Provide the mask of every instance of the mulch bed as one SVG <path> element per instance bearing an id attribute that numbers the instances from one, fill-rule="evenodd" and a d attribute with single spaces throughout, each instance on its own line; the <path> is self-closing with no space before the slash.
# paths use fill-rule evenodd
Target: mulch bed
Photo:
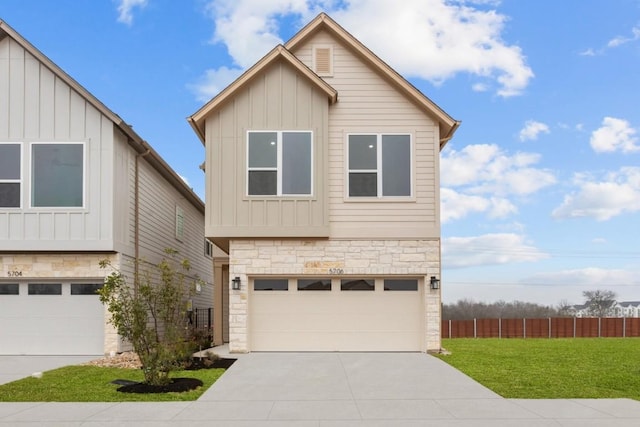
<path id="1" fill-rule="evenodd" d="M 184 392 L 193 390 L 203 385 L 203 382 L 194 378 L 172 378 L 169 384 L 159 386 L 142 383 L 135 383 L 122 386 L 117 389 L 118 392 L 131 393 L 157 393 L 180 392 Z"/>

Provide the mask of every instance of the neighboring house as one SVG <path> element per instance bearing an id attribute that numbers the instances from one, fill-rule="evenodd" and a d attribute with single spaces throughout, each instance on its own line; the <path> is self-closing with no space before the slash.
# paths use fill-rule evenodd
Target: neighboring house
<path id="1" fill-rule="evenodd" d="M 622 302 L 617 302 L 613 309 L 616 317 L 640 317 L 640 301 L 626 301 Z"/>
<path id="2" fill-rule="evenodd" d="M 206 236 L 229 254 L 229 259 L 217 258 L 214 268 L 215 343 L 229 341 L 231 352 L 264 351 L 432 351 L 440 350 L 441 296 L 437 284 L 441 271 L 440 232 L 439 153 L 458 127 L 458 123 L 324 13 L 319 15 L 284 45 L 279 45 L 188 119 L 206 149 Z"/>
<path id="3" fill-rule="evenodd" d="M 100 354 L 122 350 L 120 341 L 107 321 L 108 315 L 95 292 L 110 272 L 99 268 L 99 260 L 108 259 L 132 280 L 134 273 L 134 258 L 157 263 L 169 246 L 191 261 L 191 275 L 205 281 L 192 300 L 194 308 L 212 306 L 213 246 L 204 239 L 204 204 L 154 150 L 122 120 L 4 22 L 0 21 L 0 325 L 0 354 Z"/>

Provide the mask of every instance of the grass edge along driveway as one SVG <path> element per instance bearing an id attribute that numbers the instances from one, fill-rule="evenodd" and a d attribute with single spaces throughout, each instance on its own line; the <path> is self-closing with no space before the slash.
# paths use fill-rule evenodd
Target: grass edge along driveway
<path id="1" fill-rule="evenodd" d="M 640 400 L 640 338 L 589 338 L 567 339 L 442 339 L 442 347 L 451 352 L 451 355 L 437 355 L 441 359 L 505 398 L 545 399 L 564 398 L 628 398 Z"/>
<path id="2" fill-rule="evenodd" d="M 81 365 L 72 365 L 44 372 L 42 378 L 29 377 L 6 384 L 0 386 L 0 402 L 119 402 L 142 401 L 189 401 L 197 399 L 224 373 L 225 369 L 204 369 L 192 371 L 176 371 L 171 374 L 171 378 L 188 377 L 197 378 L 203 382 L 203 386 L 189 392 L 175 393 L 139 394 L 133 393 L 124 393 L 116 391 L 119 386 L 110 382 L 117 379 L 124 379 L 134 381 L 142 381 L 144 377 L 141 369 L 132 369 L 100 367 Z"/>

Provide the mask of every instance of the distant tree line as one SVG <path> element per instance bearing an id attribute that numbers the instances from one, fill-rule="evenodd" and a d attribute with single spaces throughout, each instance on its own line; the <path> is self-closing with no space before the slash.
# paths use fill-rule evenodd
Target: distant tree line
<path id="1" fill-rule="evenodd" d="M 463 299 L 451 304 L 442 304 L 442 320 L 464 320 L 498 318 L 534 318 L 557 317 L 570 317 L 574 315 L 576 306 L 563 300 L 556 306 L 547 306 L 534 303 L 519 301 L 506 302 L 501 300 L 493 303 L 477 302 L 470 299 Z M 599 290 L 583 291 L 585 301 L 583 306 L 586 310 L 587 314 L 594 317 L 605 317 L 611 315 L 612 310 L 616 303 L 616 295 L 613 291 Z"/>
<path id="2" fill-rule="evenodd" d="M 452 304 L 444 304 L 442 312 L 442 320 L 466 320 L 492 318 L 531 318 L 560 317 L 562 316 L 557 308 L 528 302 L 518 301 L 507 302 L 503 301 L 499 301 L 492 303 L 478 302 L 468 299 L 464 299 Z"/>

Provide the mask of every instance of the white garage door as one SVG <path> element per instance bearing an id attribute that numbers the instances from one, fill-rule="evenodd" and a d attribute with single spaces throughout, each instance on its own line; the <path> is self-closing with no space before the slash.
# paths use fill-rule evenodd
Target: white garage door
<path id="1" fill-rule="evenodd" d="M 420 280 L 411 278 L 393 279 L 328 279 L 307 278 L 303 279 L 254 279 L 251 283 L 249 326 L 250 345 L 251 351 L 421 351 L 424 346 L 424 332 L 423 286 Z"/>
<path id="2" fill-rule="evenodd" d="M 99 355 L 104 353 L 104 308 L 95 292 L 99 284 L 79 283 L 41 283 L 0 283 L 0 354 L 55 355 Z"/>

